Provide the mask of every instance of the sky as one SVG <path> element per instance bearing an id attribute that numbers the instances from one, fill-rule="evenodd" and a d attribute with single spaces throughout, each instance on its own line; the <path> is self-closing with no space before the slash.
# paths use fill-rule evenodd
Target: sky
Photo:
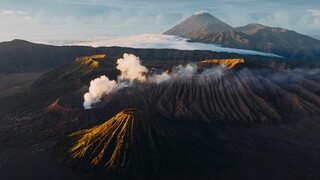
<path id="1" fill-rule="evenodd" d="M 31 41 L 45 41 L 78 40 L 88 38 L 110 37 L 111 36 L 142 34 L 158 34 L 164 32 L 196 12 L 204 10 L 232 26 L 240 26 L 252 23 L 259 23 L 269 26 L 281 27 L 285 28 L 309 35 L 320 35 L 320 1 L 318 0 L 255 0 L 192 0 L 163 0 L 159 1 L 153 0 L 0 0 L 0 41 L 6 41 L 14 39 L 23 39 Z"/>

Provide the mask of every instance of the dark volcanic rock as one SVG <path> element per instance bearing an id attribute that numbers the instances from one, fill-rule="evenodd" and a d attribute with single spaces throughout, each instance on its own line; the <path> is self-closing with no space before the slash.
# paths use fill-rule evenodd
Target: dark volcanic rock
<path id="1" fill-rule="evenodd" d="M 105 97 L 89 111 L 82 108 L 83 94 L 87 91 L 90 80 L 106 73 L 112 80 L 120 73 L 115 70 L 113 60 L 83 57 L 68 65 L 45 74 L 29 88 L 27 92 L 14 98 L 19 106 L 13 112 L 14 116 L 0 122 L 1 142 L 9 143 L 8 138 L 17 142 L 48 140 L 48 139 L 63 140 L 56 146 L 55 155 L 59 162 L 86 177 L 95 178 L 158 179 L 220 179 L 283 179 L 295 177 L 302 179 L 309 177 L 319 177 L 319 148 L 320 80 L 319 71 L 310 72 L 304 69 L 288 71 L 282 71 L 246 62 L 240 64 L 232 63 L 231 69 L 223 69 L 223 72 L 210 74 L 203 68 L 214 68 L 211 63 L 197 62 L 199 68 L 197 74 L 181 75 L 174 75 L 172 80 L 158 84 L 150 83 L 136 84 L 132 87 L 123 89 Z M 155 66 L 161 70 L 173 66 L 173 62 L 150 62 L 148 68 Z M 9 100 L 3 108 L 10 107 Z"/>
<path id="2" fill-rule="evenodd" d="M 135 109 L 128 109 L 119 113 L 109 120 L 102 124 L 86 130 L 77 131 L 68 136 L 65 140 L 58 145 L 57 150 L 60 155 L 60 160 L 64 163 L 72 167 L 72 169 L 95 177 L 111 177 L 137 179 L 164 178 L 168 176 L 171 178 L 180 174 L 195 173 L 202 168 L 215 166 L 216 170 L 221 166 L 219 155 L 228 153 L 220 148 L 213 135 L 213 131 L 204 124 L 198 124 L 190 122 L 181 122 L 173 121 L 152 113 Z"/>
<path id="3" fill-rule="evenodd" d="M 72 77 L 76 79 L 81 76 L 85 69 L 81 70 L 79 73 L 65 74 L 66 77 L 71 78 L 70 81 L 62 81 L 58 80 L 49 87 L 43 86 L 39 91 L 41 92 L 48 88 L 52 88 L 52 96 L 47 95 L 42 97 L 38 94 L 38 98 L 50 98 L 54 102 L 42 112 L 38 112 L 34 119 L 33 129 L 41 129 L 48 135 L 57 135 L 63 132 L 69 132 L 81 128 L 85 128 L 102 123 L 107 119 L 111 118 L 119 112 L 125 109 L 132 108 L 137 108 L 156 113 L 169 119 L 182 120 L 188 120 L 211 123 L 216 126 L 252 125 L 253 124 L 280 124 L 297 119 L 300 117 L 311 116 L 319 114 L 320 100 L 319 96 L 320 88 L 319 78 L 316 76 L 290 72 L 283 72 L 267 68 L 262 68 L 258 66 L 251 66 L 250 63 L 237 64 L 234 68 L 224 71 L 223 74 L 199 74 L 177 77 L 167 82 L 159 84 L 150 83 L 144 84 L 137 84 L 132 87 L 123 89 L 111 95 L 104 97 L 101 102 L 95 105 L 93 109 L 88 110 L 84 110 L 82 106 L 83 100 L 83 94 L 87 91 L 87 87 L 83 86 L 78 82 L 75 84 L 70 84 Z M 42 102 L 44 106 L 50 101 L 37 102 L 38 107 Z M 54 77 L 58 76 L 62 78 L 65 77 L 54 73 Z M 39 92 L 35 86 L 33 92 Z M 66 87 L 69 93 L 63 93 Z M 42 131 L 33 130 L 34 132 L 41 133 Z M 67 83 L 61 87 L 60 83 Z M 40 80 L 37 85 L 42 85 Z"/>
<path id="4" fill-rule="evenodd" d="M 97 112 L 98 115 L 105 111 L 105 116 L 111 117 L 123 109 L 132 107 L 149 110 L 160 114 L 171 119 L 188 119 L 198 121 L 210 122 L 216 125 L 245 125 L 257 123 L 268 124 L 277 124 L 286 122 L 294 116 L 308 116 L 320 113 L 320 99 L 318 94 L 320 89 L 320 83 L 309 76 L 291 73 L 273 71 L 272 69 L 262 69 L 248 68 L 244 65 L 237 65 L 235 68 L 225 71 L 223 75 L 203 75 L 199 74 L 186 77 L 178 77 L 174 80 L 157 85 L 153 84 L 137 86 L 132 88 L 121 91 L 111 97 L 107 97 L 99 106 L 91 110 L 92 113 Z"/>

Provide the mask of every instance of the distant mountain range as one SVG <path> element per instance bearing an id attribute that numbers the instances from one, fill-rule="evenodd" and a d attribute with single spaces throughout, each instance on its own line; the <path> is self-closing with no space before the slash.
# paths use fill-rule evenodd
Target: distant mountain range
<path id="1" fill-rule="evenodd" d="M 174 27 L 164 33 L 167 35 L 174 35 L 188 38 L 192 41 L 217 44 L 227 47 L 236 48 L 255 50 L 265 52 L 277 54 L 291 59 L 304 60 L 316 60 L 320 59 L 320 41 L 311 37 L 297 33 L 297 32 L 277 27 L 270 27 L 259 24 L 252 23 L 241 27 L 233 27 L 223 22 L 210 14 L 206 12 L 201 12 L 193 15 Z"/>

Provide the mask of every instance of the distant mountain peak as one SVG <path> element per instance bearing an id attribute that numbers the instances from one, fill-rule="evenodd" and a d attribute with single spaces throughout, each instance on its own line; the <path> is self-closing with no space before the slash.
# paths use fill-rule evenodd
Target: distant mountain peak
<path id="1" fill-rule="evenodd" d="M 193 14 L 194 16 L 205 15 L 212 15 L 210 14 L 206 11 L 199 11 Z"/>
<path id="2" fill-rule="evenodd" d="M 252 26 L 265 26 L 259 23 L 251 23 L 247 25 Z"/>
<path id="3" fill-rule="evenodd" d="M 244 26 L 235 28 L 234 29 L 235 31 L 242 32 L 248 34 L 253 34 L 259 31 L 259 30 L 267 28 L 268 27 L 258 23 L 251 23 Z"/>
<path id="4" fill-rule="evenodd" d="M 259 23 L 251 23 L 247 25 L 246 26 L 250 27 L 261 28 L 265 28 L 268 26 L 265 26 Z"/>
<path id="5" fill-rule="evenodd" d="M 279 27 L 271 27 L 267 26 L 257 23 L 251 23 L 244 26 L 235 28 L 234 29 L 234 30 L 240 32 L 245 33 L 251 35 L 256 33 L 260 31 L 261 30 L 265 29 L 272 32 L 281 32 L 283 33 L 288 31 L 287 29 Z"/>
<path id="6" fill-rule="evenodd" d="M 192 39 L 200 34 L 211 33 L 217 32 L 228 29 L 232 29 L 232 26 L 229 25 L 220 20 L 209 13 L 205 11 L 199 11 L 201 12 L 197 12 L 182 22 L 166 32 L 163 34 L 171 35 L 175 35 Z"/>

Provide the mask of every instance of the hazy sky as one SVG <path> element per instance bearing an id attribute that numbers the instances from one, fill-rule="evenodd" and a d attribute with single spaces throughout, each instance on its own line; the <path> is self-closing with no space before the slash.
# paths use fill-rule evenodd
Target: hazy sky
<path id="1" fill-rule="evenodd" d="M 35 41 L 54 40 L 67 40 L 80 39 L 94 37 L 103 37 L 117 35 L 125 35 L 149 33 L 161 33 L 180 22 L 195 12 L 205 10 L 220 19 L 233 26 L 239 26 L 254 22 L 270 26 L 279 26 L 309 35 L 320 34 L 320 0 L 273 0 L 269 1 L 263 0 L 197 0 L 162 0 L 160 1 L 152 0 L 46 0 L 0 0 L 0 41 L 11 40 L 17 38 Z"/>

